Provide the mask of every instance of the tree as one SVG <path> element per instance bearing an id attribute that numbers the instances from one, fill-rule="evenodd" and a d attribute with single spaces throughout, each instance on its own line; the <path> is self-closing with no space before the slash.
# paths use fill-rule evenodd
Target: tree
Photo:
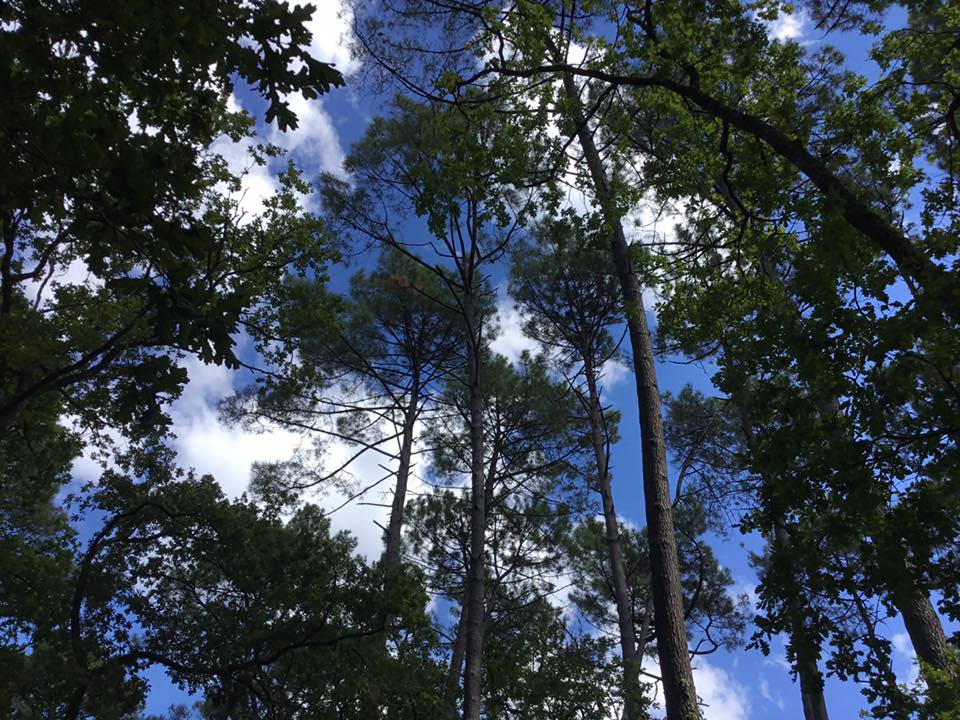
<path id="1" fill-rule="evenodd" d="M 687 386 L 677 395 L 664 398 L 667 409 L 667 441 L 675 456 L 680 457 L 692 480 L 689 493 L 720 521 L 723 529 L 740 524 L 763 493 L 758 484 L 766 480 L 751 476 L 747 466 L 749 454 L 747 444 L 755 435 L 745 407 L 738 408 L 728 399 L 704 396 Z M 786 605 L 785 624 L 788 628 L 787 652 L 800 683 L 801 699 L 805 720 L 827 720 L 828 716 L 823 689 L 823 676 L 819 668 L 822 640 L 810 619 L 815 613 L 810 595 L 802 585 L 800 567 L 790 543 L 790 535 L 782 518 L 766 533 L 769 543 L 768 556 L 758 559 L 762 574 L 775 565 L 789 599 Z M 761 640 L 760 647 L 766 651 L 766 646 Z M 813 563 L 821 562 L 819 554 Z"/>
<path id="2" fill-rule="evenodd" d="M 271 330 L 260 338 L 261 353 L 272 367 L 223 406 L 224 415 L 254 428 L 262 421 L 344 441 L 358 449 L 342 467 L 312 471 L 309 467 L 278 472 L 274 468 L 257 476 L 257 482 L 280 481 L 282 487 L 258 488 L 275 498 L 297 493 L 336 478 L 360 453 L 372 451 L 396 463 L 390 517 L 385 534 L 384 561 L 388 568 L 399 567 L 404 508 L 415 457 L 415 430 L 425 413 L 432 411 L 437 393 L 459 359 L 455 353 L 461 339 L 458 318 L 439 300 L 445 292 L 435 275 L 397 250 L 386 247 L 377 266 L 370 272 L 360 271 L 352 278 L 348 297 L 334 296 L 325 286 L 325 277 L 288 283 L 283 300 L 264 310 L 271 320 L 258 324 Z"/>
<path id="3" fill-rule="evenodd" d="M 731 392 L 742 418 L 747 467 L 758 478 L 759 503 L 743 525 L 776 534 L 763 585 L 770 594 L 763 604 L 772 611 L 761 620 L 761 627 L 789 631 L 808 640 L 793 642 L 803 682 L 806 665 L 817 659 L 821 642 L 833 634 L 834 668 L 845 678 L 865 670 L 868 696 L 878 701 L 877 714 L 896 712 L 911 702 L 898 690 L 889 662 L 889 644 L 875 630 L 894 604 L 918 638 L 918 648 L 940 647 L 941 666 L 948 667 L 946 640 L 925 591 L 954 530 L 937 515 L 954 504 L 953 492 L 939 481 L 939 458 L 925 454 L 923 435 L 905 428 L 930 422 L 925 411 L 900 413 L 903 405 L 878 399 L 897 386 L 900 400 L 925 408 L 939 381 L 917 382 L 902 372 L 914 363 L 892 362 L 898 369 L 895 380 L 870 358 L 897 358 L 903 328 L 914 321 L 900 316 L 886 321 L 847 303 L 836 287 L 817 275 L 823 263 L 815 246 L 771 245 L 771 236 L 747 234 L 743 239 L 755 243 L 750 262 L 756 270 L 716 273 L 729 262 L 715 255 L 695 284 L 684 282 L 663 316 L 667 332 L 701 346 L 720 339 L 721 387 Z M 938 510 L 925 510 L 926 530 L 920 531 L 910 518 L 920 505 Z M 858 283 L 871 276 L 859 266 L 848 268 Z M 797 581 L 802 577 L 806 607 L 798 607 Z M 857 645 L 861 641 L 869 647 L 862 663 Z M 690 323 L 683 329 L 673 323 L 682 316 Z M 711 288 L 705 297 L 693 287 Z M 723 297 L 723 309 L 709 303 Z M 768 308 L 761 316 L 754 315 L 757 306 Z M 933 404 L 949 400 L 949 391 Z M 936 540 L 925 534 L 935 528 Z M 896 449 L 887 443 L 896 436 Z"/>
<path id="4" fill-rule="evenodd" d="M 424 600 L 417 578 L 410 576 L 386 598 L 380 589 L 380 579 L 353 554 L 354 541 L 344 534 L 330 535 L 329 522 L 315 506 L 305 506 L 286 523 L 244 500 L 228 502 L 213 479 L 183 473 L 170 464 L 169 450 L 133 451 L 123 462 L 126 469 L 107 471 L 78 507 L 94 530 L 87 541 L 80 544 L 55 593 L 44 600 L 47 613 L 21 636 L 20 671 L 5 678 L 11 705 L 17 717 L 123 717 L 140 707 L 147 687 L 141 673 L 149 665 L 160 665 L 181 687 L 204 692 L 206 711 L 230 712 L 233 717 L 289 717 L 309 707 L 357 708 L 372 685 L 390 689 L 397 708 L 423 706 L 419 678 L 430 679 L 431 635 L 422 615 Z M 375 661 L 384 634 L 394 639 L 397 651 L 389 667 Z M 358 659 L 379 678 L 343 683 Z M 391 626 L 370 622 L 374 608 L 386 607 L 395 619 Z M 399 686 L 391 680 L 407 662 L 414 669 Z"/>
<path id="5" fill-rule="evenodd" d="M 469 390 L 469 423 L 471 442 L 471 546 L 465 657 L 464 718 L 474 720 L 480 718 L 485 569 L 484 414 L 482 372 L 486 339 L 490 333 L 489 292 L 485 277 L 490 265 L 500 257 L 535 209 L 531 195 L 512 186 L 521 181 L 532 150 L 517 129 L 503 124 L 496 113 L 461 114 L 399 100 L 397 117 L 375 120 L 345 164 L 358 178 L 355 190 L 331 177 L 324 178 L 324 201 L 329 212 L 343 230 L 405 252 L 412 259 L 436 274 L 447 293 L 439 299 L 461 318 L 466 372 L 460 379 Z M 397 226 L 398 219 L 412 212 L 424 219 L 427 233 L 421 236 L 422 256 L 416 240 L 406 239 Z"/>
<path id="6" fill-rule="evenodd" d="M 568 652 L 599 652 L 595 643 L 577 641 L 567 646 L 557 610 L 548 605 L 563 567 L 563 537 L 583 503 L 579 477 L 583 451 L 582 420 L 564 385 L 549 379 L 544 361 L 525 357 L 516 370 L 501 356 L 485 363 L 485 435 L 486 575 L 483 624 L 489 640 L 484 655 L 483 711 L 497 717 L 515 717 L 553 706 L 558 713 L 595 706 L 604 696 L 583 697 L 594 691 L 571 677 L 569 686 L 550 675 Z M 450 635 L 449 687 L 458 685 L 466 653 L 471 526 L 467 522 L 466 497 L 455 487 L 471 466 L 467 401 L 461 386 L 453 384 L 446 397 L 450 412 L 433 418 L 427 440 L 435 450 L 434 470 L 436 482 L 455 486 L 417 499 L 412 508 L 414 526 L 410 535 L 413 554 L 426 567 L 433 591 L 459 607 L 459 618 Z M 525 620 L 545 627 L 543 646 L 531 646 Z M 538 647 L 545 665 L 540 667 L 528 654 Z M 582 667 L 585 657 L 570 660 L 573 667 Z M 534 677 L 541 670 L 545 673 L 533 690 Z"/>
<path id="7" fill-rule="evenodd" d="M 331 252 L 317 220 L 297 207 L 295 197 L 305 186 L 293 168 L 281 176 L 281 190 L 267 202 L 264 216 L 242 224 L 236 201 L 227 196 L 241 183 L 208 148 L 222 134 L 238 140 L 251 134 L 251 119 L 225 109 L 236 75 L 256 85 L 271 104 L 267 114 L 285 127 L 296 125 L 283 94 L 298 91 L 313 96 L 343 82 L 336 70 L 307 55 L 309 7 L 294 10 L 272 3 L 243 6 L 223 1 L 178 9 L 143 4 L 108 7 L 93 2 L 51 7 L 35 2 L 13 2 L 1 8 L 5 100 L 0 129 L 8 149 L 0 173 L 0 223 L 4 243 L 0 259 L 0 454 L 4 459 L 0 493 L 10 501 L 2 518 L 4 576 L 14 573 L 19 581 L 4 588 L 5 615 L 24 610 L 29 594 L 43 613 L 54 591 L 47 588 L 71 557 L 72 533 L 53 502 L 83 441 L 105 453 L 111 438 L 99 432 L 108 426 L 135 443 L 145 437 L 154 443 L 167 424 L 162 407 L 179 393 L 187 378 L 175 359 L 181 353 L 195 353 L 205 361 L 235 364 L 234 339 L 249 309 L 287 269 L 321 272 Z M 82 267 L 86 282 L 59 282 L 61 274 Z M 276 152 L 262 148 L 254 158 L 261 163 Z M 66 414 L 72 418 L 70 431 L 57 422 Z M 282 50 L 272 45 L 280 37 L 290 38 Z"/>
<path id="8" fill-rule="evenodd" d="M 691 654 L 709 654 L 723 647 L 729 648 L 738 645 L 746 620 L 741 606 L 742 599 L 733 599 L 729 592 L 733 582 L 729 572 L 721 567 L 709 547 L 701 538 L 708 528 L 703 507 L 690 498 L 680 501 L 677 508 L 677 540 L 681 553 L 681 568 L 685 614 L 689 635 L 695 642 Z M 604 629 L 617 625 L 617 600 L 614 595 L 605 549 L 605 530 L 597 519 L 589 519 L 577 527 L 572 535 L 570 554 L 575 589 L 572 600 L 588 620 L 598 628 Z M 651 594 L 652 578 L 645 534 L 641 531 L 621 528 L 620 534 L 624 565 L 627 570 L 628 604 L 631 613 L 639 662 L 644 654 L 655 653 L 656 635 Z"/>
<path id="9" fill-rule="evenodd" d="M 85 3 L 54 9 L 35 2 L 6 3 L 3 8 L 3 64 L 8 97 L 0 127 L 10 151 L 5 154 L 0 188 L 3 253 L 0 262 L 0 330 L 6 341 L 0 357 L 5 382 L 0 407 L 0 423 L 7 427 L 26 405 L 50 393 L 65 393 L 92 418 L 117 401 L 135 416 L 158 414 L 148 399 L 174 393 L 185 378 L 159 350 L 166 348 L 196 353 L 205 361 L 236 364 L 232 337 L 242 314 L 279 270 L 295 262 L 322 262 L 316 220 L 297 209 L 291 193 L 302 188 L 292 173 L 264 219 L 246 228 L 238 227 L 237 208 L 222 197 L 216 186 L 238 182 L 208 147 L 221 134 L 236 140 L 250 134 L 250 119 L 243 114 L 227 112 L 227 100 L 237 77 L 253 85 L 268 102 L 267 121 L 276 119 L 281 128 L 297 127 L 285 96 L 296 91 L 312 98 L 343 82 L 338 72 L 307 53 L 310 38 L 304 24 L 314 9 L 267 2 L 245 5 L 216 1 L 184 8 L 141 4 L 113 7 Z M 86 268 L 90 283 L 58 287 L 45 301 L 44 292 L 54 275 L 74 263 Z"/>
<path id="10" fill-rule="evenodd" d="M 637 655 L 634 615 L 630 608 L 625 563 L 621 546 L 619 524 L 612 493 L 610 465 L 610 446 L 616 438 L 617 415 L 601 402 L 600 389 L 601 373 L 606 362 L 614 358 L 617 348 L 610 333 L 612 327 L 621 321 L 619 291 L 616 279 L 606 272 L 605 258 L 596 240 L 587 236 L 581 222 L 573 220 L 553 222 L 539 229 L 536 242 L 515 252 L 511 272 L 511 293 L 528 316 L 525 333 L 543 343 L 565 377 L 589 420 L 594 467 L 590 482 L 600 495 L 604 520 L 610 578 L 617 610 L 621 651 L 624 668 L 624 694 L 627 718 L 638 718 L 642 715 L 639 679 L 641 657 Z"/>
<path id="11" fill-rule="evenodd" d="M 506 618 L 512 610 L 527 604 L 522 598 L 538 590 L 545 595 L 553 591 L 550 582 L 560 571 L 559 539 L 582 500 L 574 476 L 583 447 L 578 435 L 578 420 L 564 387 L 549 379 L 544 361 L 526 358 L 517 371 L 503 358 L 499 357 L 484 362 L 484 455 L 482 459 L 484 506 L 487 510 L 484 537 L 486 576 L 482 623 L 487 629 L 496 624 L 491 618 Z M 415 549 L 427 556 L 434 589 L 460 605 L 459 621 L 452 639 L 448 687 L 457 688 L 466 658 L 470 615 L 470 572 L 472 556 L 462 554 L 471 545 L 462 534 L 468 529 L 457 515 L 466 501 L 448 493 L 420 500 L 416 507 L 417 525 L 413 533 Z M 468 397 L 459 383 L 452 383 L 446 395 L 447 414 L 434 417 L 426 439 L 435 452 L 433 471 L 439 481 L 453 482 L 469 472 L 473 461 Z"/>

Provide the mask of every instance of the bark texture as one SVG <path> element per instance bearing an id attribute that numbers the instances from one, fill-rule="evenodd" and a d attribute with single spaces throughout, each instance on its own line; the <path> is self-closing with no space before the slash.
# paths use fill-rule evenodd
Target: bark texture
<path id="1" fill-rule="evenodd" d="M 668 720 L 694 720 L 700 718 L 687 641 L 678 557 L 667 473 L 666 450 L 652 345 L 639 282 L 631 262 L 620 216 L 616 210 L 603 162 L 582 115 L 576 119 L 579 139 L 610 236 L 612 253 L 623 296 L 633 357 L 641 432 L 643 483 L 650 558 L 655 633 Z M 564 88 L 569 99 L 578 103 L 579 95 L 572 75 L 564 74 Z"/>
<path id="2" fill-rule="evenodd" d="M 444 701 L 444 709 L 445 717 L 449 720 L 455 720 L 457 713 L 456 697 L 460 688 L 466 645 L 467 607 L 463 604 L 457 626 L 456 633 L 452 646 L 450 663 L 448 668 Z"/>
<path id="3" fill-rule="evenodd" d="M 804 720 L 829 720 L 825 698 L 823 690 L 824 686 L 823 676 L 818 667 L 816 647 L 812 647 L 801 624 L 802 613 L 801 600 L 803 596 L 799 587 L 795 587 L 796 591 L 788 604 L 788 612 L 790 617 L 789 642 L 796 655 L 796 669 L 800 686 Z M 784 555 L 789 553 L 790 535 L 782 519 L 774 522 L 774 541 Z M 747 404 L 742 400 L 738 407 L 742 432 L 748 442 L 752 442 L 755 435 Z M 779 283 L 779 279 L 769 268 L 765 275 Z M 722 345 L 725 357 L 731 358 L 726 341 Z M 769 477 L 762 477 L 763 484 L 769 484 Z"/>
<path id="4" fill-rule="evenodd" d="M 894 601 L 901 614 L 916 655 L 919 660 L 941 671 L 954 672 L 950 660 L 948 642 L 940 619 L 927 594 L 921 591 L 915 591 L 903 596 L 895 596 Z"/>
<path id="5" fill-rule="evenodd" d="M 396 481 L 385 543 L 385 563 L 388 568 L 397 568 L 400 563 L 402 530 L 404 519 L 405 500 L 411 466 L 414 435 L 414 429 L 418 416 L 420 397 L 420 368 L 414 367 L 413 376 L 408 403 L 404 411 L 402 437 Z"/>
<path id="6" fill-rule="evenodd" d="M 641 658 L 637 656 L 635 628 L 620 538 L 619 527 L 613 496 L 608 464 L 607 445 L 604 435 L 602 412 L 595 370 L 589 358 L 584 356 L 586 381 L 588 388 L 589 415 L 591 428 L 591 436 L 598 476 L 598 488 L 602 503 L 607 548 L 617 612 L 621 651 L 624 666 L 625 720 L 639 720 L 642 716 L 638 703 L 640 695 L 639 676 Z"/>
<path id="7" fill-rule="evenodd" d="M 798 587 L 795 595 L 788 605 L 788 610 L 791 619 L 790 644 L 797 657 L 796 668 L 800 686 L 804 720 L 829 720 L 823 689 L 823 677 L 816 660 L 816 649 L 810 646 L 805 632 L 800 624 L 802 615 L 799 598 L 802 596 Z M 782 552 L 789 553 L 789 533 L 782 523 L 777 523 L 775 530 L 775 539 Z"/>
<path id="8" fill-rule="evenodd" d="M 709 94 L 697 85 L 688 85 L 669 78 L 622 75 L 559 62 L 522 70 L 511 71 L 504 68 L 497 68 L 503 75 L 527 77 L 561 72 L 564 78 L 578 76 L 595 79 L 609 84 L 630 87 L 663 88 L 689 101 L 727 126 L 745 132 L 766 144 L 808 178 L 823 195 L 836 201 L 846 222 L 866 237 L 873 245 L 891 258 L 909 285 L 921 288 L 920 299 L 924 301 L 929 312 L 945 316 L 955 323 L 960 322 L 960 286 L 953 275 L 926 255 L 903 233 L 869 203 L 857 195 L 834 171 L 830 166 L 801 143 L 762 118 L 742 111 Z"/>
<path id="9" fill-rule="evenodd" d="M 485 584 L 486 489 L 484 466 L 483 401 L 480 384 L 480 361 L 479 334 L 476 327 L 476 310 L 473 298 L 468 295 L 463 303 L 468 325 L 468 342 L 469 412 L 471 451 L 471 522 L 470 557 L 466 598 L 466 609 L 467 613 L 464 684 L 464 720 L 479 720 L 481 704 L 482 661 L 485 624 L 484 600 Z"/>

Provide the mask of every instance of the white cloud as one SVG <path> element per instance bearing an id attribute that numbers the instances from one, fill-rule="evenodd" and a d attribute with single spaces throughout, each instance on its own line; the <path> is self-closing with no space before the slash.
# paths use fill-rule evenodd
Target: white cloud
<path id="1" fill-rule="evenodd" d="M 912 685 L 919 679 L 919 667 L 911 640 L 906 632 L 895 633 L 890 639 L 893 649 L 893 669 L 901 683 Z"/>
<path id="2" fill-rule="evenodd" d="M 703 715 L 706 720 L 745 720 L 749 713 L 748 690 L 734 679 L 730 673 L 702 659 L 696 663 L 693 671 L 695 687 L 703 703 Z"/>
<path id="3" fill-rule="evenodd" d="M 759 690 L 762 697 L 782 711 L 785 707 L 785 703 L 783 698 L 778 691 L 775 695 L 771 690 L 768 682 L 766 678 L 762 678 L 759 685 Z"/>
<path id="4" fill-rule="evenodd" d="M 238 143 L 226 136 L 220 136 L 210 147 L 211 152 L 218 154 L 224 158 L 230 171 L 241 178 L 241 187 L 235 198 L 245 219 L 248 220 L 263 213 L 265 200 L 270 197 L 279 189 L 279 185 L 267 166 L 255 163 L 249 152 L 256 142 L 255 138 L 244 138 Z M 234 94 L 228 100 L 228 111 L 237 112 L 242 109 Z"/>
<path id="5" fill-rule="evenodd" d="M 789 673 L 792 673 L 792 666 L 787 658 L 786 651 L 787 635 L 781 634 L 772 639 L 769 654 L 764 657 L 763 664 L 772 667 L 777 667 L 782 669 Z"/>
<path id="6" fill-rule="evenodd" d="M 701 703 L 703 720 L 748 720 L 750 707 L 748 690 L 727 671 L 713 665 L 704 658 L 695 659 L 693 670 L 694 684 Z M 651 658 L 645 658 L 642 669 L 658 676 L 659 670 L 655 660 Z M 653 708 L 652 712 L 654 716 L 662 718 L 665 714 L 662 706 Z M 658 700 L 662 694 L 657 681 L 655 688 Z"/>
<path id="7" fill-rule="evenodd" d="M 217 402 L 234 392 L 234 372 L 224 367 L 204 364 L 192 357 L 181 362 L 188 371 L 190 379 L 182 395 L 170 408 L 175 438 L 172 444 L 178 455 L 178 464 L 213 476 L 229 497 L 237 497 L 248 488 L 252 463 L 286 460 L 311 443 L 312 438 L 277 427 L 256 432 L 222 423 L 216 411 Z M 373 484 L 395 469 L 396 462 L 380 453 L 368 451 L 348 463 L 358 448 L 337 439 L 324 444 L 323 466 L 325 470 L 333 470 L 346 463 L 346 472 L 354 479 L 348 490 L 329 482 L 324 490 L 306 498 L 329 511 L 333 531 L 347 530 L 357 541 L 357 551 L 369 561 L 379 558 L 383 548 L 382 527 L 388 522 L 393 485 L 390 478 L 352 499 L 350 495 Z M 408 498 L 423 491 L 424 487 L 418 475 L 429 458 L 417 444 L 413 470 L 408 485 Z M 384 450 L 394 449 L 388 444 L 384 444 Z"/>
<path id="8" fill-rule="evenodd" d="M 264 141 L 287 150 L 299 165 L 311 171 L 318 170 L 343 175 L 344 152 L 330 117 L 319 100 L 309 100 L 297 93 L 284 96 L 298 119 L 298 128 L 281 132 L 276 126 L 267 129 Z M 279 184 L 268 163 L 263 165 L 254 163 L 249 151 L 258 142 L 258 138 L 244 138 L 237 143 L 226 136 L 221 136 L 211 145 L 211 151 L 223 157 L 232 173 L 241 177 L 241 190 L 235 195 L 244 219 L 248 220 L 261 214 L 265 207 L 264 202 L 279 190 Z M 235 112 L 243 109 L 234 94 L 228 99 L 228 110 Z M 301 198 L 304 204 L 310 204 L 310 198 Z"/>
<path id="9" fill-rule="evenodd" d="M 296 155 L 296 159 L 303 165 L 334 173 L 343 176 L 344 153 L 329 114 L 324 109 L 321 100 L 309 100 L 298 94 L 284 96 L 298 119 L 298 128 L 282 132 L 275 127 L 271 128 L 268 141 L 283 148 Z"/>
<path id="10" fill-rule="evenodd" d="M 629 377 L 632 371 L 618 358 L 614 357 L 607 360 L 603 365 L 601 369 L 601 381 L 604 389 L 610 390 L 621 382 Z"/>
<path id="11" fill-rule="evenodd" d="M 324 108 L 322 99 L 306 99 L 299 92 L 283 96 L 298 119 L 298 128 L 281 132 L 276 126 L 271 128 L 268 135 L 269 142 L 290 151 L 301 166 L 311 171 L 318 170 L 344 175 L 343 167 L 344 153 L 330 117 Z M 352 30 L 353 14 L 348 4 L 342 0 L 323 0 L 315 5 L 313 15 L 306 25 L 312 36 L 308 54 L 317 60 L 334 64 L 346 78 L 360 70 L 361 62 L 352 56 L 349 45 Z M 304 3 L 294 2 L 287 4 L 296 8 Z"/>
<path id="12" fill-rule="evenodd" d="M 302 442 L 300 435 L 280 429 L 257 433 L 220 423 L 215 406 L 219 400 L 233 392 L 233 372 L 223 366 L 207 365 L 192 357 L 181 362 L 188 372 L 189 380 L 182 395 L 172 405 L 170 410 L 175 438 L 171 443 L 178 453 L 178 465 L 195 468 L 199 473 L 209 473 L 216 479 L 228 496 L 237 497 L 247 488 L 252 463 L 258 461 L 275 461 L 289 458 Z"/>
<path id="13" fill-rule="evenodd" d="M 735 581 L 734 585 L 729 594 L 736 600 L 742 598 L 746 598 L 749 610 L 752 614 L 756 614 L 759 598 L 757 591 L 756 584 L 751 580 L 744 578 L 740 578 Z"/>
<path id="14" fill-rule="evenodd" d="M 773 40 L 784 42 L 795 40 L 799 40 L 805 35 L 808 18 L 806 11 L 802 9 L 789 12 L 781 7 L 781 11 L 775 20 L 764 22 L 769 37 Z"/>
<path id="15" fill-rule="evenodd" d="M 83 258 L 75 258 L 66 265 L 55 265 L 52 273 L 47 280 L 48 267 L 44 268 L 39 277 L 25 280 L 22 284 L 22 290 L 27 301 L 39 308 L 44 308 L 48 307 L 53 297 L 53 292 L 57 287 L 68 286 L 84 286 L 96 291 L 103 287 L 104 283 L 102 279 L 92 274 Z M 34 270 L 29 261 L 25 264 L 30 271 Z"/>
<path id="16" fill-rule="evenodd" d="M 497 353 L 504 356 L 512 363 L 517 363 L 525 350 L 535 354 L 542 349 L 540 343 L 526 335 L 523 331 L 524 317 L 512 301 L 506 294 L 505 288 L 501 287 L 498 293 L 497 314 L 500 332 L 491 343 L 491 348 Z"/>

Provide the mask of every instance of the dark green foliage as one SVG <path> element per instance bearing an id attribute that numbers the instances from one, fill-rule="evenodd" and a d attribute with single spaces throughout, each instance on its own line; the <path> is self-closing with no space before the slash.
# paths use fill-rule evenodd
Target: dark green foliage
<path id="1" fill-rule="evenodd" d="M 485 653 L 485 668 L 487 689 L 486 712 L 498 720 L 537 720 L 545 715 L 564 720 L 584 720 L 599 717 L 621 703 L 617 664 L 611 657 L 611 642 L 572 632 L 563 611 L 544 598 L 530 596 L 491 620 Z"/>
<path id="2" fill-rule="evenodd" d="M 214 0 L 184 7 L 149 3 L 75 3 L 62 6 L 29 1 L 3 4 L 2 59 L 6 98 L 0 118 L 0 133 L 7 147 L 0 173 L 0 216 L 3 238 L 0 286 L 0 373 L 0 421 L 5 427 L 26 405 L 49 393 L 66 393 L 84 421 L 93 423 L 110 408 L 119 423 L 142 429 L 162 422 L 160 406 L 182 386 L 186 377 L 159 350 L 195 352 L 204 361 L 237 365 L 232 344 L 246 309 L 264 295 L 286 265 L 320 268 L 327 256 L 317 220 L 297 207 L 295 193 L 305 189 L 294 170 L 287 173 L 265 216 L 242 225 L 236 205 L 224 199 L 221 186 L 237 191 L 239 184 L 208 146 L 221 135 L 237 140 L 249 135 L 252 122 L 246 114 L 227 112 L 227 100 L 238 78 L 253 84 L 269 102 L 267 116 L 287 128 L 297 124 L 282 95 L 300 91 L 311 98 L 342 82 L 338 72 L 306 54 L 309 35 L 303 26 L 313 9 L 269 1 L 244 4 Z M 56 285 L 56 273 L 83 267 L 89 282 L 79 285 Z M 262 164 L 274 151 L 261 149 L 256 159 Z"/>
<path id="3" fill-rule="evenodd" d="M 255 144 L 252 117 L 230 110 L 236 86 L 251 90 L 280 130 L 296 128 L 290 96 L 313 99 L 344 83 L 336 68 L 308 55 L 310 7 L 269 0 L 170 3 L 16 0 L 0 4 L 0 468 L 0 716 L 129 720 L 142 712 L 149 668 L 161 668 L 200 702 L 170 709 L 169 720 L 435 718 L 454 712 L 466 647 L 465 715 L 496 720 L 603 719 L 627 703 L 612 630 L 620 630 L 610 582 L 616 520 L 608 481 L 605 528 L 588 501 L 610 459 L 620 416 L 597 376 L 619 354 L 615 331 L 627 318 L 607 251 L 611 226 L 650 201 L 681 206 L 676 234 L 653 237 L 638 227 L 625 254 L 660 297 L 656 326 L 662 348 L 710 362 L 718 398 L 687 389 L 665 399 L 676 536 L 652 542 L 632 527 L 620 530 L 636 644 L 646 657 L 657 648 L 652 606 L 651 552 L 675 538 L 690 649 L 703 653 L 738 644 L 748 620 L 706 538 L 737 528 L 767 543 L 753 560 L 760 582 L 750 643 L 765 653 L 782 633 L 806 702 L 826 677 L 860 684 L 874 718 L 958 720 L 958 637 L 947 638 L 939 615 L 960 622 L 960 423 L 957 159 L 960 155 L 960 5 L 942 0 L 800 1 L 822 37 L 811 45 L 773 39 L 765 25 L 787 9 L 777 0 L 560 1 L 406 0 L 353 8 L 366 60 L 420 98 L 400 97 L 372 124 L 344 164 L 352 178 L 321 177 L 322 221 L 304 208 L 309 185 L 290 163 L 261 215 L 249 217 L 237 198 L 243 182 L 216 153 L 217 141 L 247 144 L 252 162 L 279 169 L 280 150 Z M 239 368 L 238 336 L 251 337 L 262 377 L 223 406 L 223 414 L 250 426 L 273 423 L 343 441 L 356 453 L 377 452 L 396 484 L 385 559 L 368 565 L 301 490 L 348 477 L 348 465 L 328 468 L 324 442 L 295 457 L 255 466 L 249 496 L 228 500 L 213 478 L 178 469 L 166 409 L 188 381 L 182 357 Z M 512 364 L 490 352 L 498 263 L 510 253 L 510 292 L 526 314 L 525 331 L 548 351 Z M 379 245 L 379 266 L 355 275 L 344 298 L 328 290 L 326 270 L 337 253 L 330 228 L 344 245 Z M 900 615 L 920 659 L 920 682 L 899 685 L 887 620 Z M 829 42 L 858 34 L 875 66 L 868 81 Z M 596 200 L 604 213 L 559 208 L 566 183 Z M 81 451 L 104 466 L 96 484 L 70 485 Z M 572 609 L 556 600 L 570 576 Z M 643 720 L 649 697 L 642 697 L 629 720 Z"/>
<path id="4" fill-rule="evenodd" d="M 211 477 L 198 478 L 169 468 L 163 452 L 132 456 L 130 470 L 140 478 L 134 482 L 118 472 L 105 473 L 80 508 L 96 530 L 89 541 L 81 544 L 72 567 L 67 563 L 56 594 L 46 595 L 47 614 L 21 629 L 21 666 L 5 677 L 11 702 L 20 717 L 41 717 L 53 710 L 66 716 L 118 717 L 139 707 L 145 687 L 139 671 L 160 664 L 181 687 L 203 692 L 205 715 L 288 718 L 307 708 L 334 716 L 355 712 L 374 687 L 389 698 L 399 717 L 410 717 L 403 708 L 426 712 L 430 687 L 437 687 L 432 656 L 432 633 L 422 611 L 425 601 L 418 577 L 405 573 L 395 578 L 389 598 L 381 594 L 379 569 L 369 567 L 353 554 L 354 543 L 346 534 L 330 534 L 328 521 L 316 506 L 306 505 L 286 523 L 243 500 L 229 502 Z M 396 651 L 388 657 L 381 656 L 385 637 Z M 391 612 L 391 623 L 385 627 L 382 612 Z M 20 605 L 17 613 L 29 613 L 29 605 Z M 406 677 L 396 685 L 389 678 Z"/>
<path id="5" fill-rule="evenodd" d="M 733 581 L 729 571 L 722 568 L 702 536 L 708 530 L 704 510 L 693 498 L 682 501 L 675 509 L 675 518 L 686 619 L 692 650 L 706 655 L 723 647 L 730 648 L 740 643 L 747 618 L 744 609 L 744 599 L 731 596 Z M 575 589 L 570 597 L 590 623 L 601 630 L 608 631 L 617 625 L 616 609 L 611 588 L 603 522 L 597 519 L 590 519 L 575 528 L 569 551 Z M 637 646 L 649 654 L 654 652 L 656 637 L 653 627 L 653 612 L 650 597 L 650 577 L 646 535 L 644 531 L 623 527 L 620 534 L 637 637 Z"/>

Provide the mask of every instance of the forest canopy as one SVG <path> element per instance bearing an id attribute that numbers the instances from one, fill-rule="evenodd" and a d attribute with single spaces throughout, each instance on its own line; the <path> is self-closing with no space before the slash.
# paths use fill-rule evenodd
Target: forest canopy
<path id="1" fill-rule="evenodd" d="M 0 715 L 14 719 L 116 720 L 344 718 L 503 720 L 745 720 L 759 717 L 960 720 L 960 6 L 947 0 L 797 0 L 378 0 L 202 0 L 180 3 L 12 0 L 1 4 L 0 315 Z"/>

